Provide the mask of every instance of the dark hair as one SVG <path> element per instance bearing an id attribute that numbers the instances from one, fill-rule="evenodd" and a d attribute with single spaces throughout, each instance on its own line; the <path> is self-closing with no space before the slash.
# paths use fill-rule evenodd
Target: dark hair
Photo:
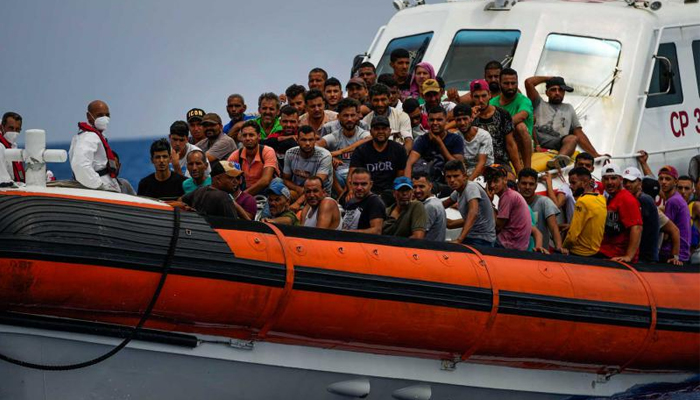
<path id="1" fill-rule="evenodd" d="M 455 118 L 461 116 L 467 116 L 471 117 L 472 115 L 472 109 L 470 105 L 466 103 L 460 103 L 455 106 L 452 111 L 453 113 L 453 117 Z"/>
<path id="2" fill-rule="evenodd" d="M 694 182 L 693 180 L 690 176 L 686 175 L 682 175 L 678 177 L 677 181 L 684 180 Z"/>
<path id="3" fill-rule="evenodd" d="M 572 169 L 571 169 L 568 174 L 570 176 L 584 176 L 590 179 L 591 175 L 590 171 L 586 168 L 582 167 L 576 167 Z"/>
<path id="4" fill-rule="evenodd" d="M 503 68 L 500 73 L 500 78 L 501 80 L 504 75 L 511 76 L 515 75 L 517 79 L 518 74 L 517 71 L 511 68 Z"/>
<path id="5" fill-rule="evenodd" d="M 358 174 L 365 174 L 369 175 L 370 179 L 371 180 L 372 180 L 372 176 L 370 172 L 370 171 L 363 167 L 358 167 L 353 169 L 353 175 Z"/>
<path id="6" fill-rule="evenodd" d="M 256 132 L 256 133 L 261 134 L 261 129 L 257 122 L 254 120 L 249 120 L 245 122 L 244 123 L 241 128 L 241 133 L 245 128 L 249 127 L 253 127 Z"/>
<path id="7" fill-rule="evenodd" d="M 273 100 L 277 103 L 277 107 L 279 110 L 280 102 L 279 97 L 274 93 L 270 92 L 265 92 L 260 95 L 258 101 L 258 107 L 260 107 L 262 103 L 263 100 Z"/>
<path id="8" fill-rule="evenodd" d="M 447 115 L 447 113 L 445 109 L 441 106 L 437 106 L 435 107 L 434 107 L 429 110 L 428 109 L 428 114 L 443 113 L 441 114 Z"/>
<path id="9" fill-rule="evenodd" d="M 318 180 L 322 187 L 323 185 L 323 179 L 322 179 L 318 176 L 317 175 L 313 175 L 313 176 L 308 177 L 305 182 L 308 182 L 314 180 Z"/>
<path id="10" fill-rule="evenodd" d="M 330 86 L 337 86 L 341 88 L 342 90 L 342 86 L 341 83 L 337 78 L 333 77 L 327 79 L 324 84 L 324 88 Z"/>
<path id="11" fill-rule="evenodd" d="M 289 101 L 294 98 L 301 94 L 305 94 L 306 90 L 306 89 L 303 85 L 293 84 L 292 84 L 285 90 L 285 94 L 287 98 L 288 102 Z"/>
<path id="12" fill-rule="evenodd" d="M 168 140 L 164 138 L 160 138 L 160 139 L 154 141 L 151 146 L 150 149 L 150 155 L 152 159 L 154 155 L 157 152 L 163 151 L 167 151 L 170 156 L 171 148 L 170 144 Z"/>
<path id="13" fill-rule="evenodd" d="M 382 74 L 377 77 L 377 83 L 380 83 L 385 85 L 390 88 L 399 86 L 396 80 L 393 75 L 394 74 L 384 73 L 386 74 Z"/>
<path id="14" fill-rule="evenodd" d="M 289 116 L 291 115 L 298 114 L 299 113 L 297 109 L 294 107 L 288 104 L 286 105 L 285 105 L 281 108 L 280 113 L 281 115 L 285 115 Z"/>
<path id="15" fill-rule="evenodd" d="M 484 68 L 484 71 L 491 69 L 497 69 L 502 70 L 503 68 L 503 66 L 500 61 L 492 60 L 487 63 Z"/>
<path id="16" fill-rule="evenodd" d="M 305 134 L 314 133 L 314 134 L 316 133 L 314 129 L 311 126 L 307 125 L 303 125 L 299 128 L 298 133 L 298 135 Z"/>
<path id="17" fill-rule="evenodd" d="M 419 170 L 412 173 L 412 178 L 413 180 L 417 180 L 421 178 L 425 178 L 427 182 L 433 184 L 433 182 L 427 170 Z"/>
<path id="18" fill-rule="evenodd" d="M 371 87 L 369 91 L 369 95 L 370 99 L 376 96 L 381 95 L 386 95 L 387 97 L 391 96 L 389 87 L 383 84 L 379 83 L 377 83 Z"/>
<path id="19" fill-rule="evenodd" d="M 447 87 L 446 86 L 444 79 L 440 76 L 436 76 L 435 80 L 438 82 L 440 88 L 443 90 Z"/>
<path id="20" fill-rule="evenodd" d="M 416 109 L 420 108 L 420 105 L 417 99 L 410 97 L 405 100 L 402 105 L 403 111 L 408 114 L 409 114 L 413 113 Z"/>
<path id="21" fill-rule="evenodd" d="M 375 65 L 372 62 L 366 61 L 364 62 L 363 62 L 359 65 L 358 70 L 362 68 L 371 68 L 376 74 L 376 69 Z"/>
<path id="22" fill-rule="evenodd" d="M 189 133 L 189 128 L 187 122 L 180 120 L 173 122 L 170 127 L 170 135 L 173 135 L 183 137 L 187 137 Z"/>
<path id="23" fill-rule="evenodd" d="M 390 55 L 390 62 L 394 63 L 397 59 L 404 58 L 409 58 L 410 60 L 410 54 L 406 49 L 400 48 L 396 48 L 398 49 L 393 50 Z"/>
<path id="24" fill-rule="evenodd" d="M 236 98 L 240 99 L 245 105 L 245 100 L 243 96 L 240 94 L 236 93 L 228 96 L 227 100 L 232 98 Z"/>
<path id="25" fill-rule="evenodd" d="M 203 162 L 204 162 L 205 165 L 208 165 L 209 163 L 207 158 L 205 152 L 199 149 L 196 149 L 192 150 L 186 154 L 186 161 L 188 161 L 190 156 L 194 154 L 200 154 Z"/>
<path id="26" fill-rule="evenodd" d="M 2 120 L 2 125 L 4 125 L 7 123 L 7 119 L 10 118 L 20 122 L 22 121 L 22 119 L 21 115 L 15 112 L 7 112 L 3 115 Z"/>
<path id="27" fill-rule="evenodd" d="M 537 171 L 531 168 L 522 168 L 518 174 L 518 180 L 520 180 L 525 177 L 532 178 L 536 180 L 537 180 L 538 176 L 538 175 Z"/>
<path id="28" fill-rule="evenodd" d="M 337 105 L 337 112 L 340 113 L 344 111 L 345 109 L 353 107 L 353 108 L 357 109 L 360 107 L 360 103 L 356 100 L 352 98 L 343 98 Z"/>
<path id="29" fill-rule="evenodd" d="M 589 153 L 585 152 L 582 152 L 578 154 L 575 159 L 575 162 L 578 162 L 580 160 L 587 160 L 593 162 L 595 161 L 594 157 Z"/>
<path id="30" fill-rule="evenodd" d="M 450 171 L 460 171 L 465 174 L 466 174 L 466 169 L 463 161 L 455 159 L 456 160 L 451 160 L 447 162 L 444 166 L 444 170 L 445 172 Z"/>
<path id="31" fill-rule="evenodd" d="M 308 91 L 307 91 L 304 97 L 306 103 L 307 102 L 317 99 L 318 98 L 322 98 L 323 100 L 323 94 L 320 90 L 316 89 L 312 89 Z"/>
<path id="32" fill-rule="evenodd" d="M 326 71 L 323 69 L 319 67 L 315 67 L 309 71 L 309 76 L 313 73 L 322 73 L 324 77 L 324 80 L 328 79 L 328 75 Z"/>

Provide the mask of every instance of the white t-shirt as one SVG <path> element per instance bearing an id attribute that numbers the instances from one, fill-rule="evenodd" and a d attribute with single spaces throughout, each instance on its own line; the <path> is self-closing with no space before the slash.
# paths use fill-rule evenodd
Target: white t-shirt
<path id="1" fill-rule="evenodd" d="M 188 178 L 192 177 L 187 169 L 187 157 L 192 151 L 197 150 L 202 150 L 195 145 L 186 142 L 186 149 L 184 157 L 179 159 L 179 163 L 181 171 L 184 171 L 184 176 Z M 208 165 L 205 173 L 205 177 L 209 175 L 211 170 L 210 165 Z"/>
<path id="2" fill-rule="evenodd" d="M 387 117 L 389 121 L 392 134 L 389 138 L 403 144 L 406 139 L 413 139 L 410 117 L 403 111 L 392 107 L 388 107 L 389 111 L 389 115 Z M 363 118 L 363 122 L 371 127 L 371 121 L 375 114 L 373 110 Z M 400 133 L 400 140 L 396 140 L 394 133 Z"/>
<path id="3" fill-rule="evenodd" d="M 463 152 L 465 164 L 467 168 L 467 173 L 471 174 L 474 170 L 478 162 L 478 155 L 483 154 L 487 155 L 486 167 L 494 163 L 492 138 L 488 131 L 478 128 L 477 127 L 477 132 L 474 138 L 470 142 L 462 135 L 464 143 L 464 148 Z"/>

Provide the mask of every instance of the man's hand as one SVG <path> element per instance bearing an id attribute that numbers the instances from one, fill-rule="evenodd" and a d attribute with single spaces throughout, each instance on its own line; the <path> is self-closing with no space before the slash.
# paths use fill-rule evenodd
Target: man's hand
<path id="1" fill-rule="evenodd" d="M 460 102 L 460 98 L 458 90 L 455 88 L 451 88 L 447 90 L 447 96 L 448 100 L 454 103 L 459 104 Z"/>
<path id="2" fill-rule="evenodd" d="M 643 164 L 646 164 L 648 160 L 649 156 L 647 152 L 643 150 L 640 150 L 638 153 L 640 154 L 636 157 L 639 162 Z"/>
<path id="3" fill-rule="evenodd" d="M 678 259 L 674 257 L 667 260 L 667 263 L 677 266 L 682 266 L 683 264 L 683 262 Z"/>
<path id="4" fill-rule="evenodd" d="M 559 247 L 554 249 L 554 253 L 559 253 L 564 255 L 568 255 L 569 254 L 569 250 L 565 248 Z"/>
<path id="5" fill-rule="evenodd" d="M 286 94 L 281 94 L 278 96 L 281 104 L 283 104 L 287 102 L 287 99 Z"/>
<path id="6" fill-rule="evenodd" d="M 171 148 L 171 161 L 173 169 L 175 173 L 181 174 L 180 160 L 179 151 L 178 151 L 173 148 L 172 150 Z"/>
<path id="7" fill-rule="evenodd" d="M 332 157 L 332 162 L 333 168 L 337 168 L 342 165 L 343 165 L 343 161 L 339 159 L 334 157 L 333 159 Z"/>
<path id="8" fill-rule="evenodd" d="M 433 142 L 438 143 L 442 141 L 442 139 L 438 136 L 432 133 L 432 131 L 428 131 L 429 139 L 430 140 Z"/>
<path id="9" fill-rule="evenodd" d="M 532 250 L 535 252 L 536 252 L 544 254 L 549 254 L 549 251 L 546 249 L 542 247 L 536 247 Z"/>
<path id="10" fill-rule="evenodd" d="M 612 261 L 625 262 L 631 262 L 631 257 L 626 256 L 623 256 L 619 257 L 615 257 L 611 258 Z"/>

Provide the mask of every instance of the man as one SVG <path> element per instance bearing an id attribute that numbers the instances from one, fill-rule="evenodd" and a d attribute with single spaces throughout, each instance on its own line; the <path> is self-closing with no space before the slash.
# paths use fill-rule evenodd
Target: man
<path id="1" fill-rule="evenodd" d="M 88 122 L 82 122 L 78 123 L 79 133 L 73 137 L 69 151 L 70 165 L 76 180 L 85 188 L 121 192 L 116 177 L 116 160 L 104 134 L 110 121 L 110 113 L 108 105 L 104 101 L 96 100 L 88 105 L 86 114 Z"/>
<path id="2" fill-rule="evenodd" d="M 654 200 L 642 191 L 642 183 L 643 175 L 636 167 L 628 167 L 623 173 L 623 187 L 633 195 L 639 201 L 642 220 L 642 230 L 640 242 L 639 259 L 644 262 L 658 262 L 659 242 L 660 229 L 659 212 Z M 667 261 L 673 263 L 678 262 L 680 265 L 680 260 L 673 259 Z M 676 255 L 680 249 L 676 249 Z"/>
<path id="3" fill-rule="evenodd" d="M 239 163 L 244 173 L 245 185 L 245 191 L 249 194 L 254 196 L 266 189 L 275 176 L 279 175 L 279 171 L 275 151 L 271 147 L 260 144 L 261 128 L 258 122 L 250 120 L 244 123 L 239 134 L 239 138 L 243 147 L 236 151 L 227 160 Z"/>
<path id="4" fill-rule="evenodd" d="M 327 109 L 334 112 L 337 112 L 337 106 L 339 102 L 343 99 L 342 86 L 340 82 L 337 78 L 333 77 L 326 80 L 325 85 L 323 91 L 323 96 L 325 100 Z"/>
<path id="5" fill-rule="evenodd" d="M 305 94 L 306 113 L 302 115 L 299 119 L 300 126 L 309 125 L 317 135 L 319 133 L 321 128 L 324 124 L 337 119 L 337 113 L 326 109 L 323 94 L 320 90 L 312 89 Z"/>
<path id="6" fill-rule="evenodd" d="M 453 110 L 453 115 L 457 129 L 462 136 L 464 149 L 463 153 L 464 161 L 469 180 L 472 181 L 483 174 L 485 167 L 494 163 L 493 150 L 493 144 L 491 136 L 488 132 L 474 125 L 472 109 L 468 104 L 460 103 Z"/>
<path id="7" fill-rule="evenodd" d="M 426 212 L 422 202 L 413 200 L 413 185 L 411 179 L 405 176 L 396 178 L 393 185 L 395 202 L 394 205 L 388 207 L 386 211 L 387 217 L 383 224 L 382 234 L 392 236 L 420 239 L 425 238 L 427 218 Z"/>
<path id="8" fill-rule="evenodd" d="M 172 149 L 171 156 L 171 164 L 174 173 L 185 176 L 186 178 L 190 177 L 187 167 L 187 162 L 186 158 L 189 153 L 194 150 L 201 150 L 196 146 L 189 143 L 187 139 L 188 131 L 188 124 L 184 121 L 175 121 L 170 127 L 169 141 Z M 206 172 L 207 176 L 210 171 L 208 166 Z"/>
<path id="9" fill-rule="evenodd" d="M 308 75 L 308 86 L 309 90 L 315 89 L 321 91 L 324 89 L 325 81 L 329 78 L 327 73 L 323 68 L 316 67 L 311 70 Z"/>
<path id="10" fill-rule="evenodd" d="M 285 185 L 281 178 L 274 178 L 267 189 L 267 198 L 271 217 L 261 219 L 262 222 L 272 223 L 282 225 L 291 225 L 295 226 L 299 225 L 299 221 L 295 213 L 289 209 L 291 197 L 289 189 Z"/>
<path id="11" fill-rule="evenodd" d="M 298 145 L 297 140 L 299 124 L 299 114 L 296 108 L 288 104 L 280 108 L 280 113 L 279 120 L 282 127 L 282 131 L 276 132 L 268 136 L 261 144 L 272 147 L 274 150 L 277 158 L 279 169 L 282 170 L 284 165 L 284 156 L 287 150 Z"/>
<path id="12" fill-rule="evenodd" d="M 489 90 L 491 98 L 495 97 L 501 94 L 500 84 L 499 81 L 501 72 L 503 68 L 502 64 L 498 61 L 492 60 L 487 63 L 484 68 L 484 76 L 482 80 L 485 81 Z M 448 92 L 448 98 L 456 104 L 465 103 L 470 104 L 474 101 L 471 96 L 471 92 L 465 94 L 460 97 L 457 89 L 450 89 Z"/>
<path id="13" fill-rule="evenodd" d="M 222 132 L 222 122 L 220 117 L 215 113 L 207 113 L 202 119 L 201 124 L 205 134 L 206 138 L 196 143 L 196 146 L 202 150 L 206 155 L 209 162 L 227 159 L 232 152 L 237 148 L 235 141 L 230 137 Z"/>
<path id="14" fill-rule="evenodd" d="M 376 68 L 374 64 L 368 61 L 364 61 L 366 62 L 361 63 L 357 71 L 357 76 L 365 81 L 367 87 L 369 88 L 373 86 L 376 82 L 377 78 L 376 72 Z"/>
<path id="15" fill-rule="evenodd" d="M 190 139 L 190 143 L 195 144 L 205 139 L 206 137 L 203 128 L 201 124 L 202 119 L 206 113 L 201 109 L 197 108 L 193 108 L 188 111 L 186 115 L 186 119 L 191 137 Z"/>
<path id="16" fill-rule="evenodd" d="M 587 257 L 596 255 L 599 251 L 604 235 L 607 210 L 605 197 L 601 194 L 597 193 L 593 187 L 591 172 L 585 167 L 576 167 L 569 171 L 569 182 L 571 190 L 577 199 L 573 216 L 569 225 L 563 247 L 568 249 L 570 254 Z"/>
<path id="17" fill-rule="evenodd" d="M 241 186 L 243 177 L 243 173 L 238 163 L 230 161 L 225 161 L 225 163 L 232 169 L 231 174 L 233 178 L 231 184 L 231 191 L 229 192 L 234 201 L 234 206 L 239 217 L 246 220 L 255 220 L 257 212 L 257 203 L 254 197 L 242 190 Z"/>
<path id="18" fill-rule="evenodd" d="M 414 98 L 408 98 L 402 104 L 402 109 L 409 117 L 411 125 L 411 131 L 414 141 L 420 136 L 424 135 L 427 131 L 423 126 L 424 118 L 427 126 L 427 115 L 422 112 L 422 109 L 418 101 Z"/>
<path id="19" fill-rule="evenodd" d="M 299 130 L 297 141 L 299 145 L 288 150 L 285 154 L 283 177 L 285 185 L 289 188 L 292 193 L 292 198 L 297 200 L 289 207 L 294 211 L 298 211 L 302 207 L 304 200 L 304 192 L 303 185 L 307 178 L 311 176 L 319 176 L 323 181 L 323 186 L 326 194 L 330 195 L 333 181 L 332 170 L 332 157 L 329 151 L 320 147 L 316 147 L 316 135 L 312 128 L 308 126 L 302 126 Z"/>
<path id="20" fill-rule="evenodd" d="M 693 180 L 690 176 L 686 175 L 681 175 L 677 180 L 676 189 L 680 195 L 684 198 L 685 202 L 689 204 L 694 201 L 697 197 L 694 192 L 694 184 Z"/>
<path id="21" fill-rule="evenodd" d="M 372 193 L 373 182 L 369 171 L 361 166 L 353 170 L 349 176 L 350 185 L 353 197 L 346 203 L 342 229 L 346 231 L 375 234 L 381 234 L 383 223 L 386 217 L 386 212 L 384 204 L 378 195 Z"/>
<path id="22" fill-rule="evenodd" d="M 439 106 L 444 108 L 450 117 L 453 109 L 456 105 L 454 102 L 448 101 L 442 101 L 445 92 L 443 79 L 439 77 L 436 79 L 428 79 L 423 82 L 421 89 L 423 98 L 425 102 L 422 106 L 424 112 L 428 112 L 429 110 Z"/>
<path id="23" fill-rule="evenodd" d="M 120 192 L 124 194 L 137 195 L 137 194 L 130 182 L 125 178 L 119 177 L 119 173 L 121 168 L 121 164 L 119 156 L 117 152 L 113 152 L 116 162 L 116 170 L 117 178 L 116 178 L 120 188 Z"/>
<path id="24" fill-rule="evenodd" d="M 535 191 L 537 187 L 538 175 L 537 171 L 531 168 L 523 168 L 518 175 L 518 190 L 521 196 L 523 197 L 535 216 L 535 224 L 543 236 L 542 246 L 546 249 L 550 249 L 550 238 L 551 236 L 553 250 L 557 253 L 568 253 L 568 250 L 562 248 L 562 239 L 557 221 L 557 217 L 560 213 L 559 209 L 550 198 L 536 194 Z"/>
<path id="25" fill-rule="evenodd" d="M 373 111 L 366 115 L 363 120 L 366 124 L 370 124 L 375 115 L 385 117 L 390 121 L 391 135 L 391 140 L 395 141 L 403 145 L 407 154 L 410 152 L 413 144 L 413 139 L 410 120 L 407 114 L 400 110 L 389 106 L 389 102 L 390 92 L 388 87 L 382 84 L 375 84 L 370 91 L 370 101 L 372 105 Z"/>
<path id="26" fill-rule="evenodd" d="M 201 187 L 194 191 L 183 196 L 180 201 L 190 207 L 194 209 L 199 213 L 205 215 L 238 219 L 236 208 L 230 194 L 233 190 L 233 181 L 241 172 L 235 169 L 226 161 L 217 161 L 212 163 L 211 171 L 212 183 L 211 185 Z"/>
<path id="27" fill-rule="evenodd" d="M 532 150 L 533 109 L 532 102 L 527 97 L 518 91 L 518 76 L 516 71 L 510 68 L 505 68 L 501 71 L 500 80 L 501 94 L 488 101 L 491 105 L 503 108 L 511 115 L 514 128 L 514 133 L 519 153 L 522 158 L 524 167 L 531 167 Z"/>
<path id="28" fill-rule="evenodd" d="M 276 94 L 269 92 L 260 95 L 258 102 L 258 112 L 261 116 L 253 120 L 259 125 L 261 140 L 266 139 L 268 135 L 281 131 L 282 128 L 279 122 L 278 115 L 280 108 L 280 102 L 279 98 Z"/>
<path id="29" fill-rule="evenodd" d="M 17 139 L 22 128 L 22 117 L 18 113 L 12 112 L 7 112 L 3 115 L 0 127 L 0 145 L 4 146 L 5 149 L 10 149 L 17 148 Z M 25 182 L 25 171 L 23 162 L 7 162 L 7 166 L 0 165 L 0 169 L 6 167 L 10 176 L 14 182 Z"/>
<path id="30" fill-rule="evenodd" d="M 410 79 L 409 70 L 411 62 L 410 53 L 406 50 L 402 48 L 397 48 L 390 53 L 390 66 L 393 71 L 393 76 L 396 81 L 401 94 L 401 100 L 403 100 L 410 96 Z"/>
<path id="31" fill-rule="evenodd" d="M 166 139 L 160 139 L 153 142 L 150 148 L 151 161 L 155 169 L 155 172 L 142 179 L 139 183 L 137 193 L 140 196 L 144 196 L 159 199 L 174 199 L 178 198 L 184 194 L 182 184 L 185 179 L 181 174 L 175 174 L 170 170 L 171 150 L 170 145 Z"/>
<path id="32" fill-rule="evenodd" d="M 529 208 L 523 197 L 517 192 L 509 188 L 507 182 L 507 170 L 502 166 L 495 164 L 488 167 L 486 171 L 486 179 L 490 192 L 499 197 L 498 210 L 496 217 L 496 225 L 497 239 L 495 245 L 497 247 L 524 251 L 528 249 L 533 226 Z"/>
<path id="33" fill-rule="evenodd" d="M 443 168 L 446 162 L 453 160 L 463 161 L 464 144 L 462 138 L 456 134 L 448 133 L 445 128 L 447 121 L 447 113 L 442 107 L 438 106 L 429 110 L 428 121 L 430 129 L 428 133 L 417 138 L 409 156 L 406 167 L 405 175 L 410 178 L 414 167 L 418 170 L 426 170 L 434 181 L 438 181 L 444 184 L 444 177 Z"/>
<path id="34" fill-rule="evenodd" d="M 590 154 L 586 152 L 581 152 L 576 156 L 574 165 L 575 169 L 580 167 L 585 168 L 592 174 L 595 169 L 595 161 L 594 157 Z M 604 194 L 605 189 L 601 181 L 594 179 L 594 183 L 596 191 L 601 194 Z"/>
<path id="35" fill-rule="evenodd" d="M 413 194 L 415 199 L 423 203 L 426 213 L 427 219 L 424 239 L 433 241 L 444 242 L 445 240 L 447 225 L 446 227 L 447 220 L 445 208 L 442 203 L 433 193 L 433 184 L 427 173 L 419 171 L 412 174 Z"/>
<path id="36" fill-rule="evenodd" d="M 346 87 L 348 97 L 357 100 L 360 104 L 365 105 L 367 104 L 368 91 L 365 81 L 358 77 L 354 77 L 347 82 Z"/>
<path id="37" fill-rule="evenodd" d="M 548 164 L 549 168 L 556 167 L 558 161 L 560 167 L 566 166 L 567 161 L 572 156 L 578 144 L 585 151 L 589 153 L 595 158 L 600 156 L 582 129 L 575 110 L 571 104 L 563 103 L 566 92 L 573 92 L 573 88 L 567 85 L 562 77 L 544 76 L 534 76 L 525 80 L 525 85 L 527 96 L 531 101 L 534 108 L 534 119 L 533 138 L 539 147 L 558 151 L 559 155 L 567 157 L 562 159 L 565 163 L 555 160 Z M 546 95 L 549 101 L 543 101 L 536 87 L 544 82 L 546 85 Z"/>
<path id="38" fill-rule="evenodd" d="M 314 175 L 308 178 L 304 184 L 304 195 L 306 202 L 301 214 L 302 218 L 301 222 L 301 226 L 321 228 L 324 229 L 339 230 L 342 226 L 342 221 L 338 203 L 332 198 L 327 196 L 323 189 L 323 180 L 319 177 Z"/>
<path id="39" fill-rule="evenodd" d="M 353 152 L 350 162 L 350 171 L 348 177 L 354 168 L 362 167 L 369 171 L 373 182 L 371 186 L 374 193 L 381 194 L 385 204 L 393 204 L 392 186 L 395 178 L 404 175 L 407 157 L 404 148 L 399 144 L 388 139 L 391 131 L 389 119 L 380 115 L 373 118 L 370 132 L 373 140 L 361 145 Z"/>
<path id="40" fill-rule="evenodd" d="M 664 199 L 664 213 L 668 219 L 676 225 L 680 232 L 680 253 L 672 254 L 671 243 L 667 241 L 662 245 L 659 255 L 659 260 L 666 260 L 670 259 L 679 260 L 685 262 L 689 261 L 690 257 L 691 222 L 689 209 L 686 202 L 680 193 L 676 189 L 677 182 L 679 175 L 675 167 L 668 165 L 661 168 L 657 174 L 662 196 Z"/>
<path id="41" fill-rule="evenodd" d="M 223 128 L 223 132 L 228 135 L 232 127 L 236 124 L 240 122 L 246 121 L 250 119 L 254 119 L 254 117 L 244 114 L 247 109 L 243 96 L 239 94 L 231 94 L 227 100 L 227 104 L 226 109 L 229 116 L 230 120 Z"/>
<path id="42" fill-rule="evenodd" d="M 401 93 L 398 87 L 398 84 L 394 78 L 393 74 L 385 73 L 387 74 L 382 74 L 377 78 L 377 82 L 386 85 L 390 90 L 390 99 L 389 104 L 390 106 L 398 109 L 402 109 Z"/>
<path id="43" fill-rule="evenodd" d="M 622 172 L 617 165 L 610 163 L 603 167 L 602 177 L 608 197 L 607 208 L 607 217 L 605 223 L 605 234 L 598 254 L 615 261 L 628 262 L 637 262 L 639 245 L 641 238 L 643 223 L 639 203 L 633 195 L 622 187 Z"/>
<path id="44" fill-rule="evenodd" d="M 505 167 L 512 174 L 509 166 L 512 161 L 516 174 L 522 168 L 516 142 L 513 136 L 513 125 L 511 116 L 508 112 L 499 107 L 489 104 L 490 94 L 487 81 L 481 80 L 476 80 L 470 83 L 470 91 L 474 104 L 473 109 L 476 116 L 472 124 L 483 129 L 491 134 L 494 156 L 494 162 Z"/>
<path id="45" fill-rule="evenodd" d="M 199 188 L 211 185 L 212 183 L 212 177 L 205 172 L 209 169 L 209 163 L 204 152 L 200 150 L 194 150 L 186 156 L 187 163 L 187 167 L 190 178 L 186 179 L 182 184 L 182 187 L 185 194 L 191 193 Z M 216 162 L 212 162 L 213 165 Z"/>
<path id="46" fill-rule="evenodd" d="M 458 209 L 462 218 L 458 220 L 447 220 L 447 228 L 453 229 L 462 228 L 461 232 L 454 242 L 481 246 L 492 247 L 496 240 L 496 228 L 493 207 L 487 193 L 478 183 L 468 180 L 464 164 L 457 160 L 452 160 L 445 164 L 445 173 L 447 184 L 453 191 L 449 198 L 444 200 L 442 205 L 446 208 L 458 203 Z"/>
<path id="47" fill-rule="evenodd" d="M 293 84 L 287 88 L 285 92 L 285 97 L 286 95 L 288 105 L 289 105 L 297 109 L 299 115 L 306 113 L 305 98 L 306 89 L 303 85 Z"/>

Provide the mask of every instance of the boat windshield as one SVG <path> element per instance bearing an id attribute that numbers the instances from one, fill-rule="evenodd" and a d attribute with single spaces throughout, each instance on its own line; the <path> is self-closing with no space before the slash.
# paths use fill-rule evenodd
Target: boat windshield
<path id="1" fill-rule="evenodd" d="M 612 88 L 612 80 L 618 64 L 621 50 L 620 42 L 613 40 L 558 34 L 550 34 L 546 41 L 545 46 L 536 71 L 536 75 L 543 76 L 562 76 L 568 85 L 574 88 L 574 93 L 583 96 L 600 97 L 611 94 Z M 538 89 L 544 90 L 544 85 Z"/>
<path id="2" fill-rule="evenodd" d="M 456 34 L 439 71 L 438 75 L 443 78 L 448 88 L 456 88 L 460 90 L 468 90 L 469 84 L 472 80 L 484 78 L 484 66 L 489 62 L 494 60 L 509 65 L 516 48 L 521 32 L 516 30 L 461 30 Z"/>
<path id="3" fill-rule="evenodd" d="M 376 65 L 376 72 L 378 76 L 384 73 L 393 73 L 393 71 L 389 64 L 391 52 L 398 48 L 402 48 L 410 52 L 412 65 L 413 65 L 415 56 L 422 49 L 420 52 L 419 59 L 415 61 L 415 63 L 420 62 L 424 53 L 432 38 L 434 32 L 428 32 L 415 35 L 397 38 L 391 41 L 386 48 L 380 60 Z"/>

